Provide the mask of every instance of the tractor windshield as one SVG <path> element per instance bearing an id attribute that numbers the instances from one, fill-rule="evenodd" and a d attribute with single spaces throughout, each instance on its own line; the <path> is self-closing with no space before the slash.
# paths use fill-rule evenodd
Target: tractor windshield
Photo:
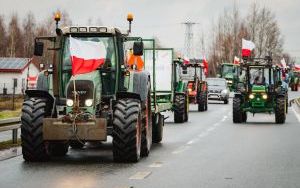
<path id="1" fill-rule="evenodd" d="M 222 75 L 225 76 L 228 74 L 232 74 L 234 69 L 234 66 L 232 65 L 223 65 Z"/>
<path id="2" fill-rule="evenodd" d="M 266 85 L 273 84 L 273 77 L 270 73 L 268 68 L 260 67 L 250 67 L 250 84 L 255 85 Z M 269 79 L 271 75 L 271 80 L 269 80 Z M 271 73 L 272 75 L 272 72 Z"/>
<path id="3" fill-rule="evenodd" d="M 102 90 L 103 94 L 108 95 L 114 92 L 115 88 L 115 80 L 116 60 L 117 62 L 116 55 L 116 51 L 114 39 L 113 37 L 105 36 L 106 37 L 92 36 L 79 36 L 81 37 L 71 36 L 79 40 L 86 41 L 90 41 L 102 43 L 105 47 L 106 51 L 105 63 L 100 70 L 105 72 L 104 76 L 102 78 L 102 83 L 105 82 L 102 86 Z M 70 52 L 69 45 L 69 37 L 66 37 L 64 44 L 62 64 L 62 70 L 63 74 L 62 76 L 63 84 L 63 88 L 68 83 L 71 76 L 71 72 L 72 68 Z M 109 85 L 105 85 L 105 83 L 109 83 Z M 62 89 L 65 90 L 65 88 Z"/>

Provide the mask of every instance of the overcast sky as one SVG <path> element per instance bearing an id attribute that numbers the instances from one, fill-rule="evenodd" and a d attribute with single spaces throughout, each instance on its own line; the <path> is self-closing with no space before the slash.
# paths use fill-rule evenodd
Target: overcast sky
<path id="1" fill-rule="evenodd" d="M 211 29 L 213 20 L 223 13 L 224 10 L 228 10 L 233 7 L 234 0 L 55 0 L 0 0 L 1 4 L 0 9 L 0 13 L 7 17 L 14 13 L 18 13 L 19 17 L 25 16 L 28 11 L 32 11 L 39 21 L 43 20 L 57 9 L 66 10 L 69 14 L 74 24 L 78 25 L 82 24 L 86 25 L 90 18 L 96 24 L 97 20 L 101 19 L 103 25 L 120 27 L 126 29 L 127 27 L 126 16 L 128 12 L 132 12 L 135 17 L 133 25 L 133 34 L 148 37 L 157 36 L 165 47 L 173 47 L 179 49 L 184 48 L 184 27 L 181 23 L 185 21 L 192 21 L 200 23 L 193 28 L 196 36 L 202 29 L 209 39 L 209 32 Z M 260 5 L 270 8 L 275 14 L 278 21 L 285 40 L 284 49 L 294 56 L 300 57 L 300 39 L 299 35 L 300 31 L 300 0 L 256 0 Z M 247 13 L 253 0 L 236 0 L 238 6 L 242 13 Z"/>

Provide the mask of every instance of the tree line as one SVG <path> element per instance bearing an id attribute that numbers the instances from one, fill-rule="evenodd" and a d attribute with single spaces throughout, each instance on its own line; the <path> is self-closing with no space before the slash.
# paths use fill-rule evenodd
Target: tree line
<path id="1" fill-rule="evenodd" d="M 292 59 L 288 54 L 283 52 L 283 46 L 284 40 L 281 31 L 274 13 L 268 8 L 259 6 L 257 3 L 253 3 L 243 17 L 241 15 L 241 11 L 235 4 L 231 10 L 225 10 L 213 25 L 211 32 L 211 39 L 206 47 L 209 50 L 206 52 L 211 66 L 210 73 L 212 75 L 216 75 L 217 68 L 221 63 L 228 62 L 233 62 L 235 56 L 240 57 L 242 48 L 242 38 L 253 41 L 256 45 L 256 47 L 253 52 L 253 56 L 258 57 L 264 57 L 267 55 L 271 54 L 275 62 L 279 62 L 284 56 L 288 64 L 291 63 Z M 198 44 L 203 46 L 203 38 L 202 43 Z"/>

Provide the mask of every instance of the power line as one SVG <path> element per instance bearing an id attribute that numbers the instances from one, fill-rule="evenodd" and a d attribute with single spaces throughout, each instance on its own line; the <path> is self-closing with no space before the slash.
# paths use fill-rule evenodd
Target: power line
<path id="1" fill-rule="evenodd" d="M 200 23 L 192 22 L 187 21 L 189 22 L 184 22 L 181 24 L 185 25 L 186 30 L 185 33 L 184 50 L 184 55 L 189 58 L 192 58 L 194 55 L 194 49 L 193 26 Z"/>

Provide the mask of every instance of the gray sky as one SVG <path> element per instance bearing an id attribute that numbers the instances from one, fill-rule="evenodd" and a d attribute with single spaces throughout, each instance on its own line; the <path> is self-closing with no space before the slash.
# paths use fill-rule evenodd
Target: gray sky
<path id="1" fill-rule="evenodd" d="M 157 36 L 163 45 L 167 47 L 173 47 L 179 49 L 184 48 L 184 27 L 181 23 L 185 21 L 193 21 L 201 24 L 194 26 L 194 32 L 204 31 L 207 39 L 209 39 L 209 32 L 211 29 L 213 21 L 226 10 L 232 8 L 234 0 L 55 0 L 57 1 L 49 0 L 0 0 L 0 13 L 7 17 L 13 13 L 17 13 L 21 17 L 25 15 L 28 11 L 32 11 L 35 15 L 38 21 L 42 21 L 57 9 L 66 10 L 69 14 L 74 24 L 87 24 L 87 20 L 91 18 L 95 24 L 100 17 L 103 25 L 114 26 L 120 27 L 126 29 L 127 27 L 126 16 L 128 12 L 133 12 L 135 19 L 133 25 L 133 34 L 139 35 L 145 37 Z M 294 56 L 300 57 L 300 22 L 299 20 L 300 0 L 257 0 L 261 6 L 265 6 L 271 9 L 275 13 L 285 40 L 284 49 Z M 247 13 L 249 8 L 253 0 L 236 0 L 238 6 L 242 13 Z"/>

